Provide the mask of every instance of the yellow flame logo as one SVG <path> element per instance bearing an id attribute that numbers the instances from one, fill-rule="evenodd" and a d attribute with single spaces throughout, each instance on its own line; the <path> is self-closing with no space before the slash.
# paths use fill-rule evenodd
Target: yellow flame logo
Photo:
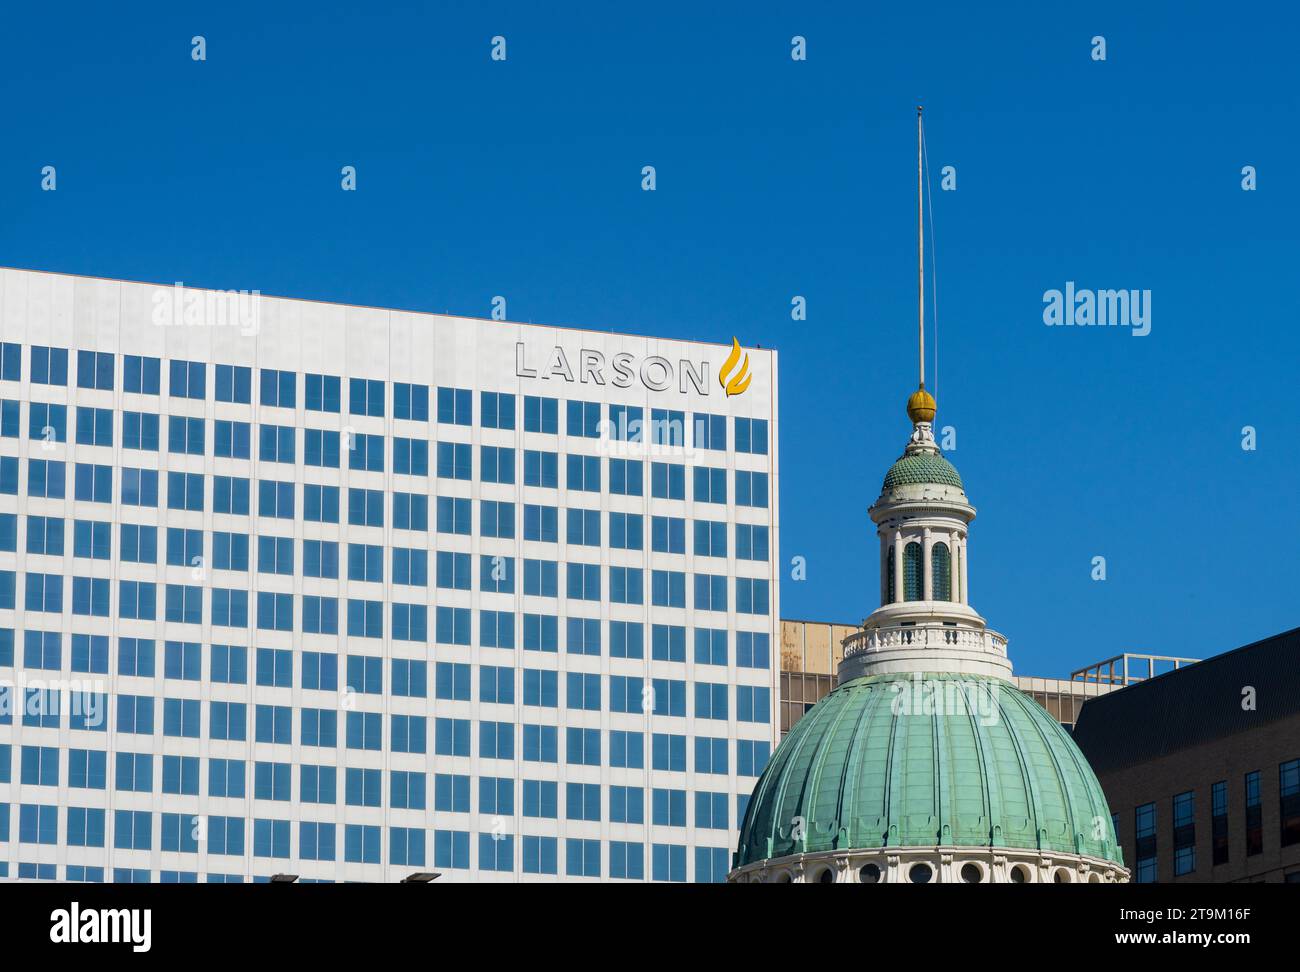
<path id="1" fill-rule="evenodd" d="M 752 376 L 748 368 L 748 356 L 746 352 L 742 361 L 742 349 L 737 340 L 733 335 L 733 347 L 729 355 L 724 362 L 719 372 L 719 383 L 724 389 L 727 397 L 742 394 L 750 385 Z"/>

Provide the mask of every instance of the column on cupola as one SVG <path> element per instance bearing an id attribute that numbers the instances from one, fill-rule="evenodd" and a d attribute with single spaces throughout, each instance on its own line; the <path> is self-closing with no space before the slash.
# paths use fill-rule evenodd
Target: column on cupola
<path id="1" fill-rule="evenodd" d="M 930 528 L 926 527 L 923 531 L 922 544 L 923 557 L 921 565 L 923 600 L 928 602 L 934 600 L 932 558 L 934 539 Z"/>
<path id="2" fill-rule="evenodd" d="M 960 585 L 961 591 L 960 602 L 969 605 L 968 579 L 967 566 L 967 538 L 963 535 L 960 542 Z"/>
<path id="3" fill-rule="evenodd" d="M 894 552 L 894 602 L 901 602 L 905 600 L 904 591 L 904 546 L 901 531 L 896 529 L 893 542 Z"/>

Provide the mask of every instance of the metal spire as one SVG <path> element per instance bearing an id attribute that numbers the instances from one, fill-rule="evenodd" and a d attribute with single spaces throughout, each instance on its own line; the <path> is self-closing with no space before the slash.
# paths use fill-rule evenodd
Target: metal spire
<path id="1" fill-rule="evenodd" d="M 922 116 L 923 106 L 917 105 L 918 156 L 918 172 L 917 187 L 918 209 L 918 325 L 919 347 L 919 388 L 925 389 L 924 298 L 924 270 L 923 198 L 922 149 Z"/>

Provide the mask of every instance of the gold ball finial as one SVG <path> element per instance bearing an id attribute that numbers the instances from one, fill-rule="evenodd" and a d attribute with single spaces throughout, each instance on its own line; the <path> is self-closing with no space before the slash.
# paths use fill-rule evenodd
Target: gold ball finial
<path id="1" fill-rule="evenodd" d="M 923 422 L 928 423 L 933 421 L 936 413 L 936 403 L 933 396 L 922 386 L 909 397 L 907 404 L 907 413 L 909 418 L 914 424 Z"/>

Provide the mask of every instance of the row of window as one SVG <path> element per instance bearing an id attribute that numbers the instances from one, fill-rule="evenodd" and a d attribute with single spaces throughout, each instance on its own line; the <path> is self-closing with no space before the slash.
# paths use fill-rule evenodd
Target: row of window
<path id="1" fill-rule="evenodd" d="M 566 401 L 566 434 L 570 436 L 686 446 L 688 424 L 684 410 L 651 409 L 648 421 L 644 407 L 610 404 L 606 420 L 601 402 Z M 172 359 L 168 363 L 168 396 L 178 399 L 206 400 L 208 392 L 208 364 Z M 116 357 L 109 352 L 82 351 L 76 353 L 76 383 L 79 388 L 110 391 L 116 387 Z M 299 374 L 262 367 L 258 372 L 260 405 L 294 410 L 298 405 Z M 123 355 L 122 390 L 136 394 L 161 395 L 163 368 L 160 358 Z M 214 393 L 216 402 L 252 404 L 254 372 L 250 367 L 214 364 Z M 68 386 L 69 376 L 68 349 L 32 346 L 28 373 L 33 384 Z M 309 373 L 302 380 L 304 408 L 314 411 L 341 414 L 343 378 Z M 348 379 L 348 413 L 354 415 L 384 417 L 388 398 L 385 381 L 356 378 Z M 393 382 L 391 403 L 393 418 L 427 422 L 430 416 L 430 389 L 427 385 Z M 466 388 L 436 387 L 436 416 L 439 424 L 474 425 L 473 391 Z M 515 394 L 482 391 L 478 416 L 483 427 L 514 430 L 517 418 Z M 524 395 L 523 420 L 525 431 L 559 434 L 559 399 Z M 693 447 L 726 451 L 726 416 L 693 412 L 690 423 Z M 733 420 L 736 452 L 768 454 L 768 420 L 738 417 Z M 22 377 L 22 346 L 6 342 L 0 346 L 0 380 L 20 381 Z"/>
<path id="2" fill-rule="evenodd" d="M 913 541 L 904 545 L 903 562 L 903 601 L 919 601 L 925 599 L 925 576 L 924 551 L 921 543 Z M 940 541 L 932 545 L 930 559 L 931 585 L 931 600 L 942 601 L 952 601 L 953 583 L 953 565 L 948 545 Z M 896 567 L 895 550 L 891 544 L 887 552 L 886 577 L 888 603 L 896 603 L 897 599 L 895 572 Z"/>
<path id="3" fill-rule="evenodd" d="M 333 692 L 339 688 L 339 656 L 335 653 L 303 650 L 296 662 L 292 649 L 256 648 L 253 670 L 256 685 L 267 687 L 293 687 L 295 666 L 300 670 L 300 688 Z M 63 636 L 60 632 L 23 631 L 22 667 L 31 671 L 64 671 Z M 158 674 L 156 642 L 151 638 L 118 637 L 117 675 L 152 678 Z M 208 680 L 218 684 L 249 684 L 249 651 L 244 646 L 210 645 Z M 203 646 L 196 642 L 169 640 L 164 642 L 162 677 L 182 681 L 201 681 Z M 109 674 L 109 636 L 74 633 L 71 637 L 70 669 L 72 673 Z M 404 697 L 427 698 L 429 661 L 392 658 L 390 692 Z M 652 624 L 649 653 L 652 660 L 685 663 L 687 656 L 687 629 L 681 625 Z M 345 686 L 355 692 L 383 694 L 381 659 L 373 656 L 347 654 Z M 610 621 L 609 656 L 640 661 L 646 655 L 643 623 Z M 694 628 L 692 658 L 696 665 L 724 666 L 728 665 L 728 632 L 723 629 Z M 566 621 L 566 652 L 573 655 L 601 656 L 602 633 L 600 620 L 571 618 Z M 770 667 L 770 636 L 762 632 L 736 632 L 735 666 L 763 670 Z M 469 699 L 469 666 L 458 662 L 433 662 L 438 698 Z M 513 702 L 498 685 L 508 674 L 513 685 L 513 667 L 482 666 L 481 702 Z M 0 629 L 0 667 L 15 667 L 16 655 L 14 629 Z M 444 681 L 457 687 L 454 694 L 443 694 Z M 558 651 L 558 640 L 544 650 Z"/>
<path id="4" fill-rule="evenodd" d="M 1177 877 L 1195 872 L 1197 868 L 1195 818 L 1195 790 L 1173 795 L 1171 803 L 1172 821 L 1173 874 Z M 1156 882 L 1158 877 L 1157 805 L 1152 802 L 1135 807 L 1135 857 L 1134 880 L 1141 883 Z M 1300 844 L 1300 758 L 1279 764 L 1280 847 Z M 1264 841 L 1259 771 L 1252 771 L 1244 775 L 1245 853 L 1248 858 L 1263 853 Z M 1211 846 L 1213 867 L 1225 864 L 1230 860 L 1227 781 L 1218 781 L 1211 785 Z M 1119 816 L 1114 814 L 1113 821 L 1118 835 Z"/>
<path id="5" fill-rule="evenodd" d="M 207 796 L 220 798 L 336 806 L 341 801 L 348 806 L 471 814 L 472 779 L 469 775 L 320 765 L 208 758 Z M 685 789 L 587 783 L 486 776 L 478 777 L 478 814 L 538 818 L 677 827 L 688 827 L 688 806 L 694 805 L 693 826 L 703 829 L 730 829 L 729 793 L 700 790 L 689 794 Z M 114 761 L 114 792 L 155 793 L 155 766 L 161 758 L 163 794 L 200 796 L 201 758 L 117 752 Z M 59 786 L 59 749 L 27 746 L 22 748 L 21 777 L 24 786 Z M 67 784 L 70 788 L 108 790 L 105 752 L 72 749 Z M 697 740 L 703 746 L 704 758 L 697 747 L 697 773 L 727 774 L 709 760 L 709 740 Z M 746 797 L 737 795 L 736 827 L 743 818 Z M 296 798 L 293 783 L 296 774 L 298 781 Z M 8 837 L 0 827 L 0 842 Z M 433 794 L 426 792 L 432 778 Z M 562 814 L 559 796 L 565 796 Z"/>
<path id="6" fill-rule="evenodd" d="M 729 534 L 726 522 L 618 512 L 603 514 L 597 510 L 529 505 L 524 506 L 524 539 L 558 543 L 560 521 L 565 523 L 564 539 L 568 545 L 644 551 L 648 532 L 651 552 L 685 555 L 688 535 L 692 536 L 691 550 L 696 557 L 727 558 L 733 549 L 738 560 L 766 562 L 770 554 L 770 527 L 757 524 L 734 524 Z M 168 566 L 201 567 L 209 564 L 217 569 L 247 572 L 250 568 L 250 551 L 255 550 L 257 573 L 295 575 L 295 543 L 290 537 L 213 530 L 209 545 L 202 530 L 121 523 L 118 527 L 120 558 L 129 562 L 158 564 L 160 529 L 164 529 L 162 551 Z M 424 548 L 392 547 L 387 559 L 382 545 L 305 538 L 300 545 L 305 576 L 338 579 L 342 560 L 350 580 L 383 581 L 383 560 L 390 559 L 393 582 L 413 586 L 429 585 L 429 551 Z M 69 547 L 67 521 L 61 517 L 28 514 L 24 519 L 26 554 L 62 557 Z M 112 560 L 112 523 L 78 519 L 72 521 L 71 549 L 76 558 Z M 436 585 L 445 588 L 470 590 L 470 553 L 435 551 Z M 0 551 L 17 552 L 20 517 L 12 513 L 0 513 Z M 504 568 L 507 558 L 483 555 L 485 568 Z M 496 509 L 495 526 L 502 522 L 500 508 Z"/>
<path id="7" fill-rule="evenodd" d="M 168 509 L 205 510 L 206 475 L 199 473 L 130 468 L 119 468 L 120 501 L 123 505 L 156 508 L 159 504 L 160 476 L 166 476 Z M 27 496 L 57 499 L 66 499 L 67 463 L 61 460 L 28 458 Z M 74 465 L 74 498 L 80 501 L 113 503 L 114 466 L 79 462 Z M 215 475 L 213 479 L 213 512 L 249 516 L 251 487 L 249 478 Z M 257 480 L 258 516 L 294 519 L 296 485 L 293 481 Z M 735 470 L 731 503 L 737 506 L 766 509 L 769 502 L 768 473 Z M 338 522 L 340 486 L 302 485 L 305 519 Z M 728 504 L 727 470 L 711 467 L 693 467 L 693 501 L 699 503 Z M 651 464 L 651 495 L 656 498 L 685 500 L 685 466 L 656 462 Z M 611 473 L 611 494 L 642 496 L 642 462 L 638 460 L 610 460 L 612 470 L 617 462 L 624 475 L 616 483 Z M 368 513 L 357 514 L 369 525 L 382 525 L 383 490 L 347 488 L 350 523 L 358 502 L 365 511 L 373 504 L 378 512 L 378 523 L 370 524 Z M 0 494 L 18 495 L 20 486 L 19 457 L 5 456 L 0 457 Z M 469 445 L 440 443 L 465 461 L 448 466 L 453 479 L 470 479 Z M 418 498 L 422 500 L 426 523 L 428 496 L 398 492 L 394 494 L 395 516 L 398 496 L 409 506 Z M 513 503 L 497 503 L 495 507 L 514 507 Z M 572 457 L 597 461 L 596 457 Z M 513 515 L 508 526 L 513 531 Z"/>
<path id="8" fill-rule="evenodd" d="M 385 637 L 385 602 L 381 600 L 243 590 L 167 583 L 163 587 L 161 620 L 196 625 L 204 622 L 204 600 L 208 600 L 207 622 L 215 626 L 247 628 L 252 618 L 255 629 L 381 639 Z M 79 616 L 159 621 L 159 585 L 152 581 L 118 580 L 116 613 L 112 609 L 112 592 L 110 579 L 75 576 L 71 578 L 71 614 Z M 473 610 L 461 607 L 435 606 L 431 612 L 428 604 L 394 602 L 387 605 L 389 620 L 387 635 L 393 641 L 471 645 Z M 770 613 L 768 580 L 695 573 L 692 606 L 698 611 L 764 616 Z M 631 567 L 608 566 L 608 592 L 604 597 L 600 565 L 566 563 L 566 599 L 632 605 L 645 604 L 645 570 Z M 65 611 L 65 576 L 26 571 L 23 607 L 27 612 L 61 614 Z M 650 603 L 656 607 L 686 608 L 686 573 L 654 569 L 650 573 Z M 480 646 L 515 648 L 515 612 L 483 610 L 479 611 Z M 558 598 L 559 563 L 528 559 L 524 560 L 524 595 Z M 552 615 L 523 613 L 523 647 L 534 650 L 557 650 L 559 620 Z M 0 570 L 0 610 L 17 608 L 16 572 Z M 728 598 L 729 579 L 734 590 L 734 602 Z"/>
<path id="9" fill-rule="evenodd" d="M 478 754 L 472 754 L 473 720 L 439 716 L 390 715 L 387 752 L 430 753 L 429 722 L 433 723 L 432 753 L 441 756 L 478 756 L 482 759 L 516 759 L 516 743 L 524 763 L 560 763 L 560 727 L 527 723 L 521 725 L 485 720 L 478 722 Z M 258 705 L 252 707 L 253 742 L 293 745 L 295 714 L 300 747 L 339 748 L 339 710 Z M 201 704 L 198 699 L 157 699 L 143 695 L 116 695 L 116 732 L 135 735 L 155 733 L 155 703 L 162 702 L 162 735 L 201 739 Z M 602 730 L 568 726 L 563 732 L 565 764 L 599 768 L 605 757 L 612 768 L 645 769 L 645 732 L 608 729 L 607 756 L 602 756 Z M 208 738 L 231 742 L 248 742 L 249 706 L 245 702 L 208 702 Z M 343 749 L 385 752 L 381 712 L 344 711 Z M 69 705 L 69 729 L 104 733 L 108 728 L 108 693 L 72 693 Z M 28 688 L 22 698 L 22 724 L 31 728 L 59 729 L 62 721 L 58 691 Z M 681 734 L 651 733 L 651 768 L 686 773 L 686 736 Z M 739 686 L 736 696 L 737 719 L 761 725 L 770 719 L 770 700 L 763 686 Z M 758 776 L 767 760 L 769 743 L 757 739 L 736 739 L 736 772 L 742 776 Z M 655 698 L 651 700 L 658 715 L 686 716 L 685 684 L 654 679 Z M 727 768 L 727 738 L 707 738 L 707 764 Z M 13 724 L 13 703 L 6 702 L 0 725 Z M 702 744 L 697 740 L 695 751 L 698 763 Z M 636 700 L 636 712 L 641 712 L 641 699 Z M 661 709 L 659 699 L 668 699 Z"/>
<path id="10" fill-rule="evenodd" d="M 296 464 L 299 458 L 298 441 L 302 444 L 301 458 L 307 466 L 340 469 L 346 453 L 348 469 L 377 472 L 385 472 L 385 435 L 315 429 L 260 423 L 255 427 L 249 422 L 213 420 L 212 455 L 217 458 L 252 460 L 254 439 L 258 443 L 257 458 L 262 463 Z M 126 411 L 122 416 L 122 448 L 130 450 L 159 452 L 162 446 L 161 420 L 166 417 L 166 449 L 173 454 L 204 456 L 208 455 L 207 419 L 194 417 L 170 416 Z M 113 410 L 80 406 L 74 408 L 74 440 L 78 445 L 112 447 L 115 443 Z M 67 442 L 68 426 L 66 405 L 31 403 L 29 415 L 28 437 L 45 445 Z M 404 475 L 429 476 L 429 442 L 423 438 L 394 437 L 391 443 L 392 472 Z M 442 441 L 435 443 L 436 475 L 441 478 L 473 479 L 471 444 Z M 483 481 L 504 484 L 516 483 L 516 447 L 481 445 L 480 466 Z M 523 450 L 524 485 L 558 488 L 559 452 L 543 450 Z M 566 454 L 567 488 L 593 492 L 602 491 L 600 456 Z M 19 438 L 18 402 L 0 401 L 0 437 Z M 635 495 L 640 495 L 642 484 L 634 483 Z M 664 472 L 661 480 L 667 485 L 670 473 Z"/>
<path id="11" fill-rule="evenodd" d="M 8 685 L 0 686 L 0 725 L 12 725 L 16 711 L 24 727 L 60 729 L 65 708 L 69 714 L 69 729 L 106 732 L 111 704 L 116 714 L 113 726 L 118 734 L 154 735 L 158 730 L 157 710 L 162 709 L 161 728 L 163 737 L 203 739 L 203 703 L 198 699 L 72 691 L 65 702 L 57 689 L 25 688 L 21 694 Z M 299 726 L 299 745 L 338 748 L 340 718 L 337 708 L 303 708 L 259 703 L 251 706 L 254 742 L 292 745 L 295 716 Z M 608 711 L 636 715 L 646 714 L 682 718 L 687 716 L 688 682 L 674 679 L 608 675 Z M 394 714 L 389 719 L 389 747 L 392 752 L 428 753 L 429 721 L 433 721 L 435 755 L 471 756 L 471 719 Z M 208 739 L 244 742 L 249 739 L 249 703 L 212 700 L 208 704 Z M 345 711 L 345 749 L 383 751 L 383 718 L 380 712 Z M 566 706 L 573 711 L 603 711 L 602 675 L 572 672 L 566 674 Z M 769 724 L 772 698 L 768 686 L 734 686 L 734 718 L 741 723 Z M 521 702 L 528 707 L 559 707 L 559 677 L 554 671 L 524 669 Z M 479 757 L 514 759 L 516 734 L 512 722 L 478 721 Z M 524 761 L 557 762 L 559 734 L 556 726 L 524 724 L 522 749 Z M 727 684 L 695 683 L 695 717 L 725 721 L 729 716 Z M 567 762 L 586 765 L 585 756 L 575 760 L 575 746 L 595 748 L 577 751 L 596 754 L 591 765 L 600 765 L 600 738 L 598 729 L 567 728 Z M 512 669 L 498 671 L 491 691 L 514 693 Z M 640 733 L 622 733 L 621 744 Z M 681 740 L 684 760 L 685 736 L 663 738 Z"/>
<path id="12" fill-rule="evenodd" d="M 432 866 L 445 870 L 470 869 L 471 832 L 391 827 L 389 831 L 389 864 L 410 867 Z M 613 841 L 565 838 L 564 876 L 640 880 L 647 878 L 645 843 Z M 380 828 L 362 825 L 303 822 L 299 823 L 299 860 L 336 861 L 338 832 L 342 830 L 344 862 L 380 864 Z M 558 838 L 522 835 L 519 865 L 524 874 L 559 875 Z M 254 856 L 265 858 L 290 858 L 290 821 L 257 819 L 252 822 Z M 478 869 L 483 871 L 512 873 L 515 867 L 515 836 L 478 833 Z M 687 846 L 655 843 L 650 845 L 650 878 L 656 881 L 687 882 Z M 695 847 L 695 883 L 724 883 L 731 851 L 725 847 Z M 207 818 L 223 830 L 206 840 L 207 853 L 244 854 L 244 822 L 230 818 Z M 164 814 L 159 843 L 189 846 L 185 835 L 186 820 Z M 15 876 L 28 880 L 57 880 L 56 864 L 19 861 Z M 66 882 L 104 882 L 106 870 L 101 866 L 68 864 L 65 869 Z M 116 867 L 112 872 L 113 883 L 152 883 L 154 873 L 148 869 Z M 160 870 L 158 883 L 199 883 L 196 871 Z M 206 883 L 243 883 L 242 874 L 207 873 Z M 120 825 L 134 843 L 134 818 L 114 819 L 115 828 Z M 0 860 L 0 878 L 9 877 L 9 862 Z M 254 883 L 268 882 L 270 877 L 258 877 Z M 602 873 L 602 852 L 607 866 Z M 318 883 L 302 878 L 299 883 Z M 226 850 L 211 851 L 213 845 Z"/>

